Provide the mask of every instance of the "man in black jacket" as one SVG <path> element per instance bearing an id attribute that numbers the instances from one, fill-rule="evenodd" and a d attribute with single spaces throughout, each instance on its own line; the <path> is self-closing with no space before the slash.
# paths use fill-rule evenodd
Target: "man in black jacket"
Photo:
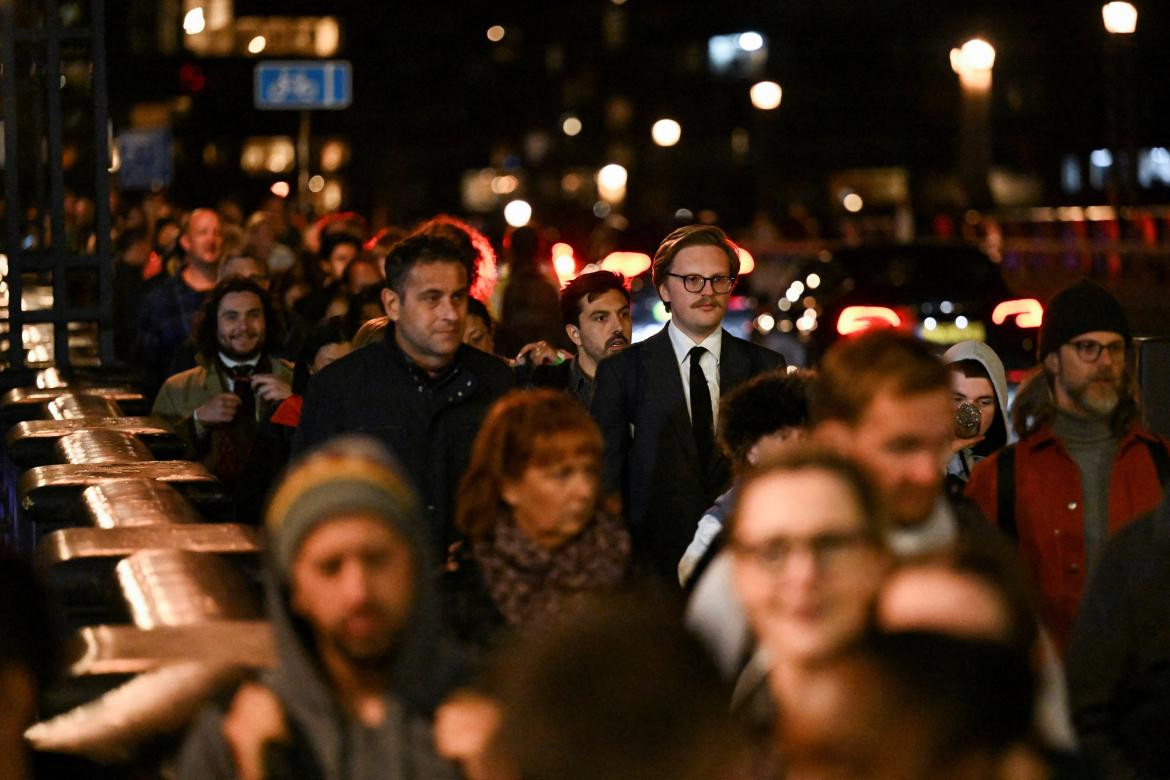
<path id="1" fill-rule="evenodd" d="M 1170 745 L 1166 738 L 1170 731 L 1170 498 L 1150 514 L 1123 528 L 1106 544 L 1085 593 L 1072 634 L 1067 661 L 1070 701 L 1081 750 L 1104 778 L 1147 778 L 1170 776 Z"/>
<path id="2" fill-rule="evenodd" d="M 468 290 L 474 278 L 473 260 L 448 240 L 419 233 L 400 242 L 386 258 L 387 287 L 382 294 L 383 305 L 391 321 L 383 340 L 356 351 L 319 372 L 310 383 L 299 427 L 293 445 L 294 456 L 330 436 L 345 432 L 364 432 L 382 440 L 399 460 L 424 501 L 432 535 L 443 551 L 457 536 L 453 526 L 455 495 L 483 416 L 494 401 L 513 386 L 513 377 L 505 362 L 462 343 L 467 313 Z"/>
<path id="3" fill-rule="evenodd" d="M 715 445 L 714 422 L 720 395 L 755 375 L 783 365 L 782 356 L 732 335 L 720 327 L 740 266 L 737 248 L 718 227 L 694 224 L 676 230 L 664 239 L 653 259 L 653 281 L 672 318 L 659 333 L 598 363 L 591 411 L 605 438 L 605 474 L 608 487 L 621 490 L 636 559 L 670 580 L 677 580 L 677 564 L 695 531 L 700 516 L 730 484 L 729 464 Z"/>

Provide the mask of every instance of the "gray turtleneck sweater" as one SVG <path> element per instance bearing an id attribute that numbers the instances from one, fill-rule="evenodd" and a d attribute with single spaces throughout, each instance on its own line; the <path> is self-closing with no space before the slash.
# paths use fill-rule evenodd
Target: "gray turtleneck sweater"
<path id="1" fill-rule="evenodd" d="M 1058 410 L 1051 427 L 1079 469 L 1082 477 L 1084 532 L 1087 571 L 1092 568 L 1108 535 L 1109 503 L 1109 492 L 1112 467 L 1119 440 L 1113 435 L 1107 418 L 1085 418 Z"/>

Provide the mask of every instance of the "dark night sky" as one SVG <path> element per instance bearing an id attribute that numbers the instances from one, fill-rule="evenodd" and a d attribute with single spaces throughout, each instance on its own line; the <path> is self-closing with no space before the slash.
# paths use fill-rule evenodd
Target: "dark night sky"
<path id="1" fill-rule="evenodd" d="M 666 169 L 671 189 L 688 197 L 741 188 L 725 151 L 731 130 L 750 128 L 771 174 L 794 191 L 818 187 L 829 172 L 843 168 L 901 164 L 927 173 L 954 165 L 959 93 L 946 53 L 971 35 L 983 35 L 997 46 L 992 128 L 996 163 L 1054 179 L 1060 157 L 1104 145 L 1105 39 L 1098 2 L 1044 0 L 941 3 L 932 2 L 843 0 L 706 3 L 629 0 L 619 9 L 606 0 L 554 2 L 395 3 L 236 0 L 236 15 L 335 13 L 343 22 L 342 56 L 354 64 L 355 102 L 348 112 L 314 117 L 314 131 L 347 133 L 362 164 L 353 179 L 359 208 L 391 191 L 395 211 L 458 210 L 458 175 L 464 170 L 491 164 L 493 151 L 519 151 L 530 130 L 547 129 L 554 143 L 545 167 L 598 166 L 616 144 L 631 147 L 640 164 Z M 1138 145 L 1170 145 L 1166 111 L 1170 49 L 1170 9 L 1140 2 L 1139 30 L 1133 47 Z M 205 61 L 210 86 L 180 133 L 207 136 L 291 131 L 295 119 L 250 112 L 250 60 Z M 752 29 L 769 36 L 771 51 L 766 73 L 785 87 L 784 105 L 772 116 L 756 117 L 746 100 L 748 80 L 715 80 L 701 67 L 707 36 Z M 173 81 L 165 73 L 152 81 L 127 78 L 141 65 L 128 55 L 114 60 L 111 84 L 116 110 Z M 663 114 L 681 119 L 685 139 L 667 160 L 647 142 L 650 122 Z M 607 98 L 625 95 L 633 104 L 634 118 L 627 130 L 605 129 L 600 114 Z M 616 50 L 602 45 L 605 15 L 623 16 L 626 43 Z M 566 110 L 579 112 L 587 130 L 570 144 L 556 130 Z M 503 45 L 490 44 L 483 33 L 493 23 L 509 29 Z M 546 67 L 550 47 L 562 47 L 564 65 L 556 71 Z"/>

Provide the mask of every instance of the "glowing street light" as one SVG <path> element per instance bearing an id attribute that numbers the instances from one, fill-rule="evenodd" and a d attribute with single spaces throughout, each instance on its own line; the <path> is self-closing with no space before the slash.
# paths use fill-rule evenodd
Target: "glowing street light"
<path id="1" fill-rule="evenodd" d="M 596 176 L 598 192 L 602 199 L 611 203 L 620 201 L 625 197 L 628 173 L 624 167 L 614 162 L 601 168 Z"/>
<path id="2" fill-rule="evenodd" d="M 505 220 L 510 227 L 517 228 L 522 227 L 528 224 L 532 215 L 532 208 L 530 204 L 523 200 L 518 199 L 510 201 L 505 207 L 504 212 Z"/>
<path id="3" fill-rule="evenodd" d="M 760 50 L 764 45 L 764 39 L 760 33 L 751 31 L 740 34 L 737 40 L 738 47 L 744 51 L 751 52 Z"/>
<path id="4" fill-rule="evenodd" d="M 778 83 L 771 81 L 762 81 L 752 86 L 749 94 L 753 106 L 761 110 L 774 110 L 780 105 L 782 98 L 782 89 Z"/>
<path id="5" fill-rule="evenodd" d="M 576 260 L 572 246 L 566 243 L 558 242 L 553 245 L 551 249 L 554 269 L 562 287 L 576 277 Z"/>
<path id="6" fill-rule="evenodd" d="M 583 126 L 581 120 L 577 117 L 573 115 L 566 115 L 562 122 L 562 130 L 565 135 L 572 137 L 578 135 L 581 131 Z"/>
<path id="7" fill-rule="evenodd" d="M 494 42 L 492 43 L 499 42 L 505 37 L 506 31 L 504 27 L 500 25 L 492 25 L 487 31 L 486 35 L 489 41 Z"/>
<path id="8" fill-rule="evenodd" d="M 196 7 L 186 13 L 183 20 L 183 26 L 184 32 L 188 35 L 196 35 L 203 32 L 207 26 L 203 7 Z"/>
<path id="9" fill-rule="evenodd" d="M 961 47 L 950 49 L 950 61 L 953 71 L 959 76 L 961 85 L 965 88 L 983 91 L 990 89 L 996 52 L 991 44 L 981 38 L 973 38 L 964 43 Z"/>
<path id="10" fill-rule="evenodd" d="M 957 48 L 951 48 L 949 57 L 952 70 L 958 75 L 960 84 L 960 111 L 958 155 L 958 170 L 963 187 L 971 202 L 977 204 L 989 204 L 992 198 L 988 180 L 992 157 L 990 122 L 992 71 L 996 56 L 995 48 L 983 38 L 972 38 Z"/>
<path id="11" fill-rule="evenodd" d="M 1110 34 L 1133 34 L 1136 28 L 1138 12 L 1135 6 L 1128 2 L 1109 2 L 1102 6 L 1102 15 L 1105 28 Z"/>
<path id="12" fill-rule="evenodd" d="M 676 120 L 665 118 L 657 121 L 653 124 L 651 131 L 652 139 L 657 146 L 668 147 L 673 146 L 679 142 L 681 135 L 681 126 Z"/>
<path id="13" fill-rule="evenodd" d="M 247 48 L 250 54 L 259 54 L 266 48 L 267 42 L 264 36 L 254 36 L 249 42 Z"/>

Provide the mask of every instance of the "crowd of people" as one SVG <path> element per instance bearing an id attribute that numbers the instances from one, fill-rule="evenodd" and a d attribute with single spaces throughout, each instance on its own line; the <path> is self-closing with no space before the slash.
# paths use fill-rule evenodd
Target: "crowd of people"
<path id="1" fill-rule="evenodd" d="M 179 220 L 123 226 L 117 272 L 119 344 L 163 418 L 222 483 L 239 519 L 265 528 L 267 612 L 276 633 L 280 664 L 207 706 L 169 763 L 178 777 L 722 778 L 1170 777 L 1170 504 L 1162 503 L 1169 442 L 1141 427 L 1126 357 L 1132 340 L 1124 309 L 1105 289 L 1084 280 L 1047 302 L 1034 372 L 1012 393 L 999 357 L 983 343 L 961 342 L 940 356 L 913 336 L 886 328 L 839 341 L 809 370 L 786 366 L 783 357 L 723 328 L 741 265 L 736 245 L 715 225 L 686 225 L 666 235 L 653 257 L 650 281 L 670 316 L 660 333 L 633 344 L 628 279 L 591 267 L 561 288 L 547 271 L 539 232 L 525 227 L 510 234 L 505 265 L 475 228 L 449 216 L 371 234 L 354 214 L 323 220 L 301 238 L 268 210 L 244 220 L 204 207 Z M 17 609 L 0 626 L 1 700 L 26 702 L 0 736 L 14 745 L 33 710 L 12 672 L 23 662 L 45 678 L 31 640 L 16 640 L 37 618 Z"/>

